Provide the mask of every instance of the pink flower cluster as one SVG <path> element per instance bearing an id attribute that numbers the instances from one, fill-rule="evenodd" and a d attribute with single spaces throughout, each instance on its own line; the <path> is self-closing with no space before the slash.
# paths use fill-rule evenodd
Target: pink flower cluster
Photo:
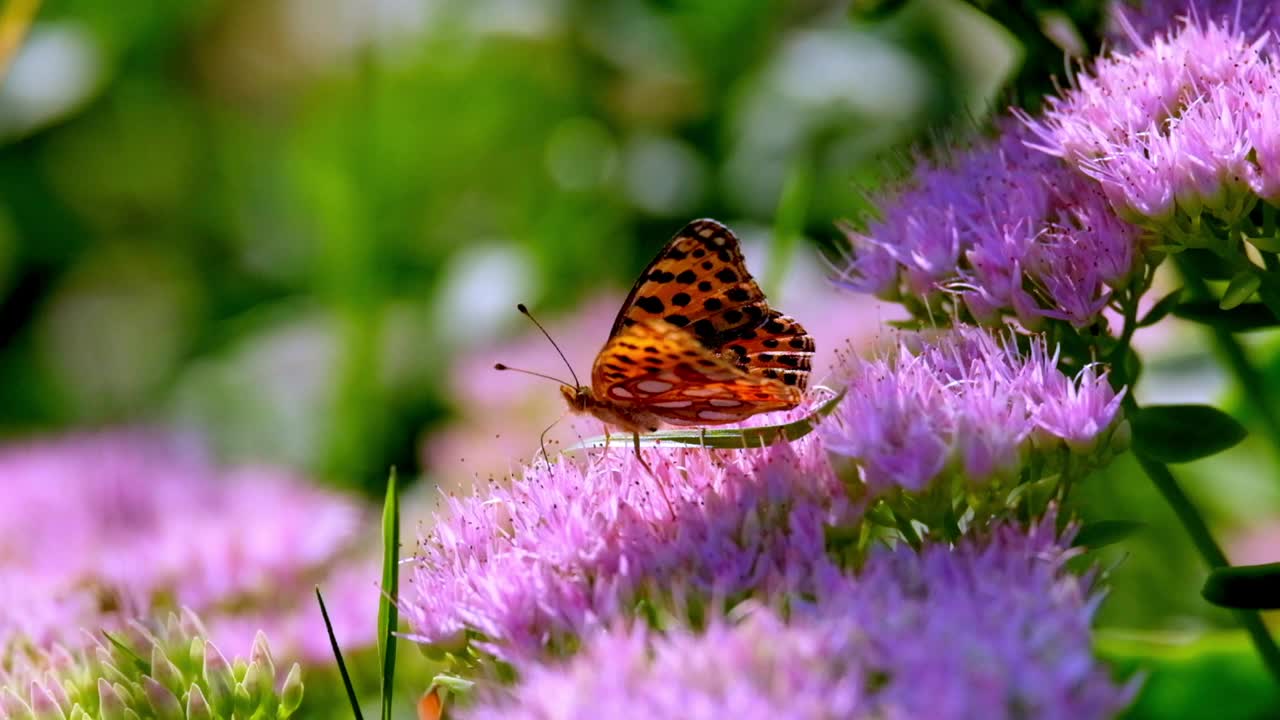
<path id="1" fill-rule="evenodd" d="M 1135 687 L 1117 685 L 1092 655 L 1089 624 L 1100 597 L 1088 580 L 1066 571 L 1071 535 L 1057 536 L 1053 514 L 1026 530 L 1007 525 L 996 528 L 986 540 L 969 540 L 954 548 L 931 546 L 918 553 L 904 547 L 873 555 L 857 577 L 827 573 L 808 602 L 796 600 L 786 614 L 770 607 L 738 608 L 730 618 L 714 617 L 703 632 L 676 621 L 661 634 L 640 623 L 615 623 L 611 630 L 589 637 L 582 652 L 569 662 L 529 667 L 520 685 L 463 714 L 470 719 L 569 720 L 603 717 L 626 719 L 676 717 L 704 720 L 743 717 L 814 719 L 856 717 L 897 718 L 1110 718 L 1128 703 Z"/>
<path id="2" fill-rule="evenodd" d="M 1036 147 L 1062 159 L 1097 181 L 1116 211 L 1131 221 L 1166 229 L 1177 214 L 1193 219 L 1205 212 L 1229 224 L 1245 216 L 1259 198 L 1273 204 L 1280 203 L 1280 138 L 1275 131 L 1280 121 L 1280 70 L 1270 53 L 1277 39 L 1265 34 L 1255 37 L 1231 25 L 1187 19 L 1180 26 L 1145 41 L 1135 39 L 1135 50 L 1101 57 L 1089 71 L 1076 76 L 1074 86 L 1060 97 L 1049 98 L 1044 116 L 1026 121 L 1037 136 Z"/>
<path id="3" fill-rule="evenodd" d="M 629 449 L 592 457 L 585 467 L 566 459 L 530 466 L 518 480 L 481 489 L 469 497 L 448 497 L 447 512 L 423 538 L 405 587 L 403 612 L 410 624 L 413 639 L 443 649 L 458 649 L 469 639 L 473 646 L 508 662 L 554 654 L 568 641 L 631 610 L 642 595 L 678 584 L 713 596 L 801 591 L 812 586 L 814 571 L 826 564 L 824 528 L 841 509 L 842 491 L 816 438 L 810 436 L 793 443 L 743 451 L 665 450 L 643 451 L 655 474 L 649 475 Z"/>
<path id="4" fill-rule="evenodd" d="M 1182 21 L 1212 22 L 1223 26 L 1244 29 L 1257 37 L 1270 32 L 1274 37 L 1280 30 L 1280 10 L 1272 0 L 1113 0 L 1109 9 L 1111 38 L 1118 48 L 1127 51 L 1141 45 L 1147 40 Z M 1266 51 L 1274 53 L 1274 44 L 1270 44 Z"/>
<path id="5" fill-rule="evenodd" d="M 367 524 L 368 510 L 355 500 L 321 489 L 289 473 L 265 467 L 220 468 L 196 442 L 160 432 L 119 430 L 24 442 L 0 448 L 0 477 L 4 478 L 6 501 L 0 505 L 0 655 L 8 642 L 75 643 L 81 628 L 108 626 L 180 605 L 199 611 L 216 640 L 247 644 L 266 620 L 274 644 L 283 654 L 328 663 L 331 651 L 316 638 L 319 619 L 311 589 L 339 566 L 366 579 L 359 587 L 365 598 L 334 605 L 344 639 L 356 644 L 371 640 L 377 612 L 377 562 L 367 562 L 368 572 L 357 572 L 350 556 Z M 300 614 L 307 622 L 286 620 Z"/>
<path id="6" fill-rule="evenodd" d="M 1008 123 L 999 139 L 981 142 L 939 163 L 921 159 L 908 185 L 879 203 L 881 217 L 861 229 L 846 232 L 852 251 L 837 280 L 842 287 L 905 303 L 917 316 L 947 317 L 958 304 L 979 324 L 997 324 L 1013 318 L 1028 329 L 1039 329 L 1047 319 L 1063 320 L 1078 328 L 1095 323 L 1117 289 L 1125 287 L 1139 277 L 1144 264 L 1138 228 L 1116 218 L 1100 189 L 1059 160 L 1027 147 L 1028 131 Z"/>
<path id="7" fill-rule="evenodd" d="M 1027 351 L 1019 351 L 1011 335 L 1001 339 L 977 328 L 958 328 L 929 342 L 912 337 L 891 356 L 852 362 L 846 399 L 820 431 L 829 451 L 855 459 L 872 498 L 899 489 L 917 493 L 956 477 L 971 488 L 1016 476 L 1034 451 L 1053 458 L 1065 447 L 1083 458 L 1114 454 L 1111 431 L 1119 421 L 1122 395 L 1111 388 L 1105 373 L 1090 365 L 1073 379 L 1058 369 L 1058 356 L 1048 350 L 1042 337 L 1031 338 Z M 1123 444 L 1124 435 L 1113 440 Z"/>

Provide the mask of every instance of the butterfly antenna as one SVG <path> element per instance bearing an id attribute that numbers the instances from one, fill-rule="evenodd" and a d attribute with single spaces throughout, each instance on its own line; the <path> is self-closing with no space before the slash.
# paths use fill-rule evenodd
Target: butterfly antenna
<path id="1" fill-rule="evenodd" d="M 568 383 L 559 378 L 545 374 L 537 372 L 508 366 L 502 363 L 497 363 L 493 366 L 495 370 L 516 372 L 551 380 L 558 383 L 567 385 Z"/>
<path id="2" fill-rule="evenodd" d="M 574 380 L 574 386 L 577 387 L 581 385 L 572 366 L 565 355 L 549 333 L 531 314 L 527 307 L 522 303 L 517 305 L 517 310 L 530 319 L 549 341 L 565 363 L 569 370 Z"/>

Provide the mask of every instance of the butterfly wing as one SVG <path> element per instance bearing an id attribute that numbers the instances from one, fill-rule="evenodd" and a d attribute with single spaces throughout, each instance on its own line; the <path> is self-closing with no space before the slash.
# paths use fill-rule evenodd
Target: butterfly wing
<path id="1" fill-rule="evenodd" d="M 757 328 L 745 328 L 736 332 L 723 346 L 721 354 L 745 372 L 767 378 L 779 380 L 802 391 L 807 387 L 815 346 L 814 340 L 796 320 L 775 310 L 770 310 L 765 322 Z"/>
<path id="2" fill-rule="evenodd" d="M 678 328 L 684 328 L 710 348 L 717 349 L 741 330 L 759 327 L 768 319 L 769 311 L 762 291 L 747 270 L 737 237 L 724 225 L 712 219 L 693 220 L 675 235 L 639 277 L 614 322 L 610 337 L 616 336 L 623 329 L 643 322 L 660 320 Z"/>
<path id="3" fill-rule="evenodd" d="M 598 356 L 592 371 L 592 389 L 597 401 L 608 405 L 620 415 L 650 414 L 672 424 L 700 425 L 738 422 L 758 413 L 793 408 L 801 402 L 804 394 L 798 385 L 744 370 L 733 361 L 710 350 L 688 331 L 661 320 L 645 320 L 626 327 L 612 337 Z"/>

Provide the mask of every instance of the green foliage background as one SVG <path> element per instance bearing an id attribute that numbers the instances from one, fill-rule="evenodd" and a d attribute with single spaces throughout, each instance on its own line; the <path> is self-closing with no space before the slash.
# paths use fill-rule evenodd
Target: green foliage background
<path id="1" fill-rule="evenodd" d="M 457 414 L 441 384 L 454 357 L 520 330 L 515 301 L 548 311 L 571 308 L 601 287 L 623 287 L 673 231 L 693 217 L 712 216 L 766 235 L 789 177 L 807 179 L 807 203 L 786 209 L 817 250 L 839 242 L 833 220 L 865 211 L 864 190 L 882 183 L 905 149 L 966 128 L 1009 101 L 1033 107 L 1064 69 L 1063 48 L 1091 52 L 1100 46 L 1101 3 L 830 2 L 825 0 L 195 0 L 191 2 L 48 0 L 0 94 L 0 430 L 9 435 L 145 421 L 193 427 L 209 435 L 224 456 L 288 462 L 334 484 L 380 493 L 388 465 L 420 477 L 419 442 Z M 1114 590 L 1100 612 L 1102 626 L 1149 634 L 1105 646 L 1122 670 L 1136 657 L 1169 656 L 1146 642 L 1156 630 L 1166 645 L 1232 623 L 1197 597 L 1203 571 L 1164 505 L 1127 461 L 1083 487 L 1082 510 L 1088 519 L 1142 519 L 1147 530 L 1106 554 Z M 1160 666 L 1134 716 L 1173 717 L 1179 703 L 1160 700 L 1171 686 L 1197 688 L 1194 702 L 1233 717 L 1265 717 L 1268 689 L 1246 646 L 1231 640 Z M 1226 533 L 1278 516 L 1280 493 L 1265 446 L 1249 444 L 1188 469 L 1197 499 Z M 1173 380 L 1230 396 L 1201 347 L 1151 360 L 1147 381 L 1154 397 Z M 1253 347 L 1260 359 L 1278 357 L 1265 337 Z"/>

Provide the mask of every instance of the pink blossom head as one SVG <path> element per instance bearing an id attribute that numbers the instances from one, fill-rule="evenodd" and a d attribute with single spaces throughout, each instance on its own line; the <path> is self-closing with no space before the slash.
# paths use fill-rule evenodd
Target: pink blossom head
<path id="1" fill-rule="evenodd" d="M 415 640 L 446 650 L 470 637 L 477 648 L 508 662 L 553 653 L 591 628 L 609 623 L 647 591 L 677 583 L 706 594 L 765 593 L 800 590 L 811 584 L 814 570 L 825 563 L 823 527 L 839 509 L 840 488 L 815 437 L 807 437 L 793 443 L 740 451 L 672 450 L 644 451 L 656 477 L 645 471 L 630 450 L 615 450 L 580 464 L 566 459 L 531 466 L 519 477 L 484 488 L 467 497 L 447 497 L 445 513 L 421 539 L 401 606 Z"/>
<path id="2" fill-rule="evenodd" d="M 1030 338 L 1022 350 L 1010 335 L 997 336 L 976 328 L 958 329 L 931 340 L 908 338 L 895 352 L 873 360 L 853 359 L 848 370 L 849 391 L 829 422 L 818 429 L 830 452 L 854 459 L 870 497 L 892 497 L 902 493 L 937 496 L 935 489 L 997 486 L 1014 482 L 1034 452 L 1048 460 L 1064 449 L 1079 455 L 1081 468 L 1110 458 L 1125 435 L 1116 435 L 1121 397 L 1108 383 L 1105 375 L 1090 367 L 1074 378 L 1063 373 L 1042 338 Z M 951 493 L 945 491 L 942 512 L 950 510 Z"/>
<path id="3" fill-rule="evenodd" d="M 1073 86 L 1058 97 L 1049 98 L 1042 118 L 1025 118 L 1036 139 L 1030 144 L 1065 161 L 1096 181 L 1120 216 L 1158 232 L 1165 243 L 1203 243 L 1198 219 L 1204 214 L 1229 225 L 1247 216 L 1259 198 L 1275 204 L 1280 183 L 1275 151 L 1275 90 L 1280 84 L 1274 49 L 1276 38 L 1205 7 L 1145 38 L 1134 32 L 1129 48 L 1104 56 L 1074 78 Z M 1241 3 L 1240 12 L 1257 13 L 1260 3 Z"/>
<path id="4" fill-rule="evenodd" d="M 239 613 L 278 615 L 290 607 L 310 615 L 312 588 L 359 543 L 369 512 L 355 499 L 320 489 L 289 472 L 263 467 L 220 468 L 193 439 L 155 431 L 118 430 L 33 440 L 0 447 L 0 476 L 5 478 L 7 501 L 0 509 L 0 600 L 0 650 L 7 642 L 68 643 L 77 639 L 80 628 L 109 627 L 181 604 L 202 612 L 215 633 Z M 315 629 L 282 623 L 274 635 L 280 652 L 293 657 Z M 373 599 L 356 605 L 371 624 L 376 616 L 376 587 L 362 588 Z M 328 652 L 305 657 L 327 663 Z M 251 640 L 252 634 L 239 633 L 238 639 Z"/>
<path id="5" fill-rule="evenodd" d="M 880 218 L 847 233 L 852 251 L 837 273 L 839 286 L 902 302 L 919 317 L 964 316 L 984 325 L 1014 321 L 1033 331 L 1048 321 L 1063 321 L 1079 329 L 1096 323 L 1116 290 L 1128 286 L 1147 262 L 1138 228 L 1119 219 L 1093 183 L 1057 159 L 1028 146 L 1031 134 L 1013 123 L 1004 122 L 998 139 L 979 142 L 939 162 L 920 159 L 909 186 L 880 200 Z"/>
<path id="6" fill-rule="evenodd" d="M 473 720 L 684 717 L 694 720 L 716 720 L 726 717 L 786 717 L 801 720 L 840 717 L 960 719 L 974 717 L 1110 718 L 1128 704 L 1135 688 L 1114 683 L 1107 668 L 1093 657 L 1089 628 L 1098 597 L 1089 580 L 1065 571 L 1070 534 L 1059 537 L 1052 514 L 1027 530 L 1001 524 L 986 537 L 966 541 L 957 546 L 930 545 L 918 553 L 905 547 L 872 555 L 857 577 L 829 571 L 807 602 L 795 601 L 786 613 L 770 607 L 741 606 L 728 617 L 714 617 L 703 631 L 675 621 L 661 634 L 641 624 L 614 623 L 609 630 L 589 636 L 580 654 L 570 661 L 527 667 L 518 686 L 508 691 L 491 691 L 485 701 L 463 715 Z"/>

